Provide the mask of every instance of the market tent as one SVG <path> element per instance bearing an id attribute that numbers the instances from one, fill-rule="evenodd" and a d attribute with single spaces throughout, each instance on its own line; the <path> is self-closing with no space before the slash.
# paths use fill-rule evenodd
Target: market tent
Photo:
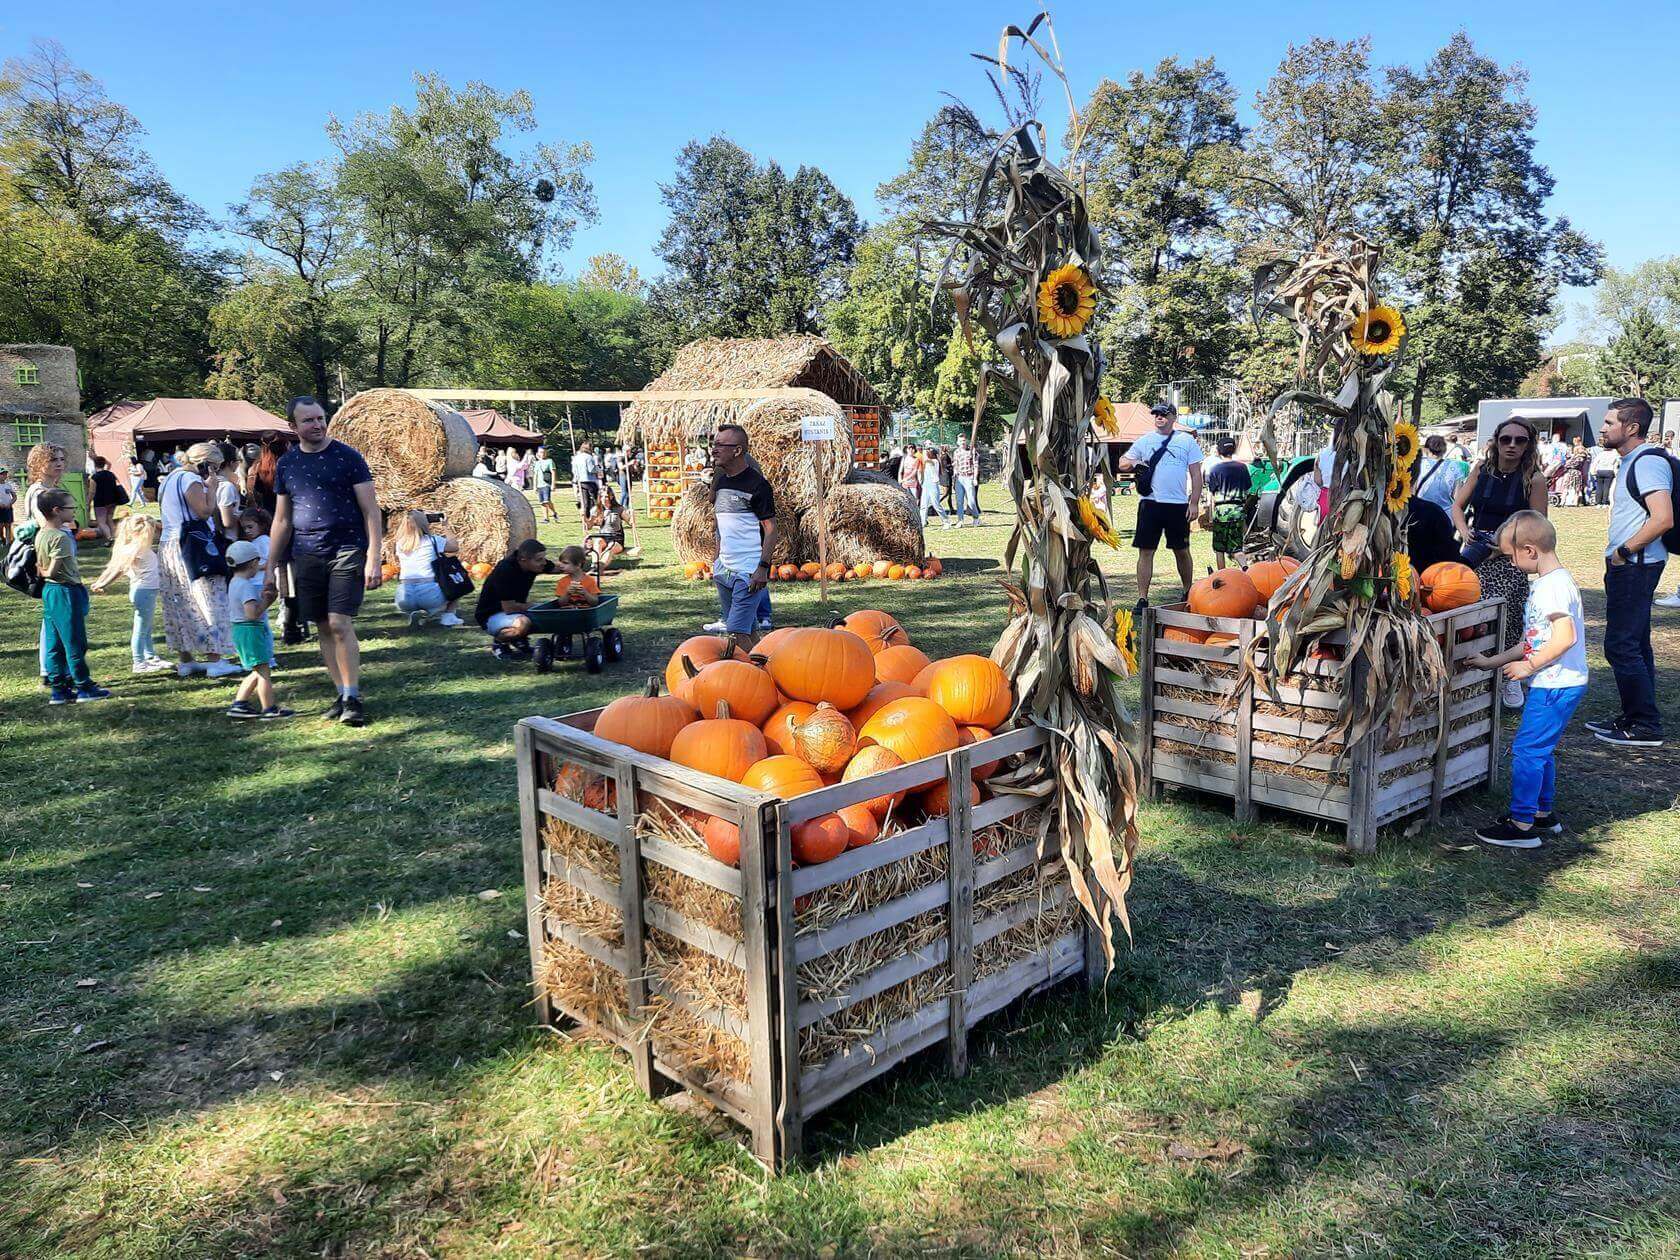
<path id="1" fill-rule="evenodd" d="M 1146 434 L 1153 431 L 1154 423 L 1148 404 L 1137 402 L 1115 402 L 1114 407 L 1117 430 L 1111 434 L 1102 434 L 1098 440 L 1108 443 L 1121 444 L 1122 450 Z"/>
<path id="2" fill-rule="evenodd" d="M 544 439 L 541 433 L 525 428 L 510 420 L 494 409 L 480 408 L 476 409 L 463 409 L 459 412 L 468 422 L 481 445 L 525 447 L 537 447 L 543 444 Z"/>
<path id="3" fill-rule="evenodd" d="M 120 420 L 145 406 L 144 402 L 132 400 L 124 400 L 109 405 L 88 416 L 87 426 L 90 432 Z"/>
<path id="4" fill-rule="evenodd" d="M 230 439 L 242 442 L 256 441 L 269 432 L 290 433 L 285 420 L 243 400 L 158 398 L 91 431 L 90 442 L 96 455 L 102 456 L 116 466 L 124 466 L 129 448 L 140 443 L 159 445 L 189 444 L 197 441 Z"/>

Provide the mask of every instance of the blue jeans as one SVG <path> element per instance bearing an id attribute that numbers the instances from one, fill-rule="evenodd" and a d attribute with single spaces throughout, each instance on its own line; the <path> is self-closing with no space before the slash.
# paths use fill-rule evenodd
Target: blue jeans
<path id="1" fill-rule="evenodd" d="M 131 586 L 129 594 L 134 613 L 131 640 L 132 663 L 139 664 L 156 656 L 154 641 L 154 615 L 159 588 L 137 588 Z"/>
<path id="2" fill-rule="evenodd" d="M 403 579 L 398 585 L 395 595 L 395 605 L 398 611 L 405 613 L 422 612 L 433 614 L 442 612 L 447 604 L 440 587 L 435 580 L 419 580 Z"/>
<path id="3" fill-rule="evenodd" d="M 924 526 L 930 518 L 930 512 L 936 512 L 939 516 L 942 523 L 948 524 L 949 520 L 940 501 L 940 492 L 938 486 L 930 487 L 923 487 L 920 507 L 921 522 Z"/>
<path id="4" fill-rule="evenodd" d="M 55 690 L 90 685 L 92 681 L 87 667 L 85 622 L 89 606 L 89 596 L 85 586 L 46 582 L 42 592 L 43 638 L 45 656 L 44 671 Z"/>
<path id="5" fill-rule="evenodd" d="M 727 632 L 731 634 L 750 635 L 755 629 L 761 604 L 760 593 L 751 591 L 751 576 L 738 574 L 722 567 L 714 571 L 714 585 L 718 596 L 721 613 Z"/>
<path id="6" fill-rule="evenodd" d="M 768 585 L 759 591 L 757 605 L 755 611 L 755 621 L 759 623 L 767 623 L 773 621 L 773 615 Z"/>
<path id="7" fill-rule="evenodd" d="M 960 521 L 965 514 L 971 513 L 976 521 L 981 520 L 981 511 L 978 505 L 977 486 L 977 479 L 970 477 L 958 477 L 955 481 L 955 513 Z"/>
<path id="8" fill-rule="evenodd" d="M 1622 709 L 1621 718 L 1630 728 L 1660 736 L 1663 723 L 1656 703 L 1656 678 L 1651 640 L 1651 605 L 1659 587 L 1664 565 L 1659 563 L 1631 563 L 1623 565 L 1605 565 L 1606 623 L 1603 650 L 1616 680 Z"/>
<path id="9" fill-rule="evenodd" d="M 1532 824 L 1536 814 L 1547 814 L 1553 810 L 1555 779 L 1555 748 L 1587 687 L 1583 685 L 1569 688 L 1531 687 L 1511 749 L 1511 818 L 1519 823 Z"/>

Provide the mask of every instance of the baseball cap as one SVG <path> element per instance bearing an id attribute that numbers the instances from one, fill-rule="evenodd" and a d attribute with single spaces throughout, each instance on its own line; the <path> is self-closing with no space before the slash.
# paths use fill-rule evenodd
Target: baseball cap
<path id="1" fill-rule="evenodd" d="M 1156 416 L 1176 416 L 1176 409 L 1169 403 L 1162 402 L 1153 405 L 1150 409 L 1150 414 Z"/>
<path id="2" fill-rule="evenodd" d="M 245 540 L 240 540 L 232 543 L 227 550 L 227 560 L 230 566 L 238 567 L 260 557 L 260 552 L 253 542 Z"/>

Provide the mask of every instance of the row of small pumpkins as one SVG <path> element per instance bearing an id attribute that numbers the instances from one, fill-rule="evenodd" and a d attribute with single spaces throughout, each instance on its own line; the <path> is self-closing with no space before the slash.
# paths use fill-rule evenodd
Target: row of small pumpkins
<path id="1" fill-rule="evenodd" d="M 1194 582 L 1188 594 L 1187 611 L 1207 617 L 1263 619 L 1274 596 L 1300 564 L 1294 559 L 1287 557 L 1254 563 L 1246 568 L 1225 568 Z M 1472 604 L 1481 598 L 1480 580 L 1472 569 L 1459 562 L 1445 561 L 1430 566 L 1417 576 L 1421 600 L 1427 612 L 1438 613 Z M 1168 627 L 1162 636 L 1169 640 L 1218 644 L 1238 641 L 1235 633 Z"/>
<path id="2" fill-rule="evenodd" d="M 923 564 L 901 564 L 884 560 L 850 566 L 836 562 L 828 563 L 826 575 L 829 581 L 849 581 L 876 578 L 890 580 L 916 580 L 937 578 L 943 572 L 942 563 L 937 557 L 929 556 Z M 823 566 L 816 562 L 806 562 L 799 565 L 789 563 L 771 567 L 768 578 L 773 581 L 814 581 L 823 576 Z M 711 566 L 703 562 L 688 562 L 682 567 L 686 580 L 706 580 L 712 576 Z"/>
<path id="3" fill-rule="evenodd" d="M 832 628 L 786 628 L 766 634 L 750 657 L 738 651 L 729 656 L 727 637 L 696 636 L 681 643 L 668 662 L 663 696 L 658 678 L 650 678 L 644 695 L 615 699 L 596 718 L 595 736 L 786 800 L 837 782 L 848 782 L 988 738 L 1013 710 L 1013 691 L 1002 669 L 986 657 L 969 654 L 933 661 L 912 645 L 901 624 L 884 612 L 866 610 L 851 614 Z M 795 826 L 792 837 L 793 855 L 802 865 L 822 862 L 877 839 L 890 812 L 911 796 L 926 816 L 943 816 L 951 808 L 947 781 L 941 776 L 921 788 L 896 791 Z M 695 818 L 708 850 L 721 861 L 739 864 L 739 830 L 724 818 Z M 977 784 L 995 772 L 996 762 L 974 767 L 971 804 L 981 799 Z"/>

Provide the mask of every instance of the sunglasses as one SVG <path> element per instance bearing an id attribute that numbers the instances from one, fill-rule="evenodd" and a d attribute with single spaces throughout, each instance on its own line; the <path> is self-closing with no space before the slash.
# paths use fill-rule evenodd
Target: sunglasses
<path id="1" fill-rule="evenodd" d="M 1521 435 L 1502 435 L 1497 439 L 1500 445 L 1525 446 L 1529 443 L 1528 437 Z"/>

